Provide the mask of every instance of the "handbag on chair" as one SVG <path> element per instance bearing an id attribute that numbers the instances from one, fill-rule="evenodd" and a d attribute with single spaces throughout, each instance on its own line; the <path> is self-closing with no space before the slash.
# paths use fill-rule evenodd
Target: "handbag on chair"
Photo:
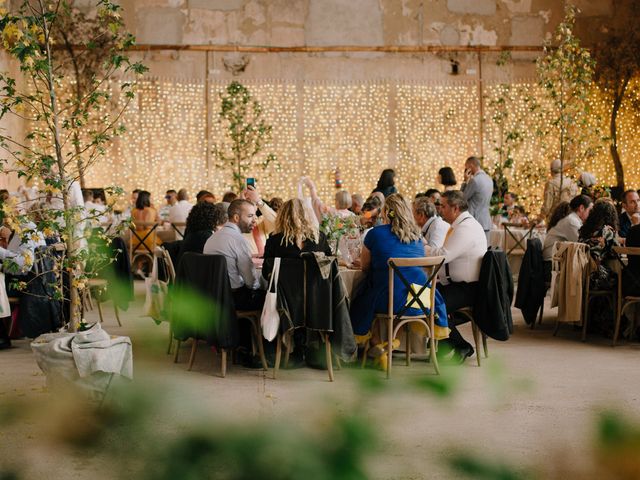
<path id="1" fill-rule="evenodd" d="M 146 294 L 143 315 L 151 317 L 157 322 L 168 320 L 166 313 L 165 303 L 167 299 L 168 291 L 168 283 L 159 279 L 158 274 L 159 270 L 158 263 L 158 258 L 154 254 L 152 271 L 149 277 L 145 278 L 145 286 Z"/>
<path id="2" fill-rule="evenodd" d="M 273 340 L 277 335 L 280 323 L 280 316 L 277 307 L 277 287 L 281 260 L 278 256 L 274 261 L 273 269 L 269 283 L 261 316 L 260 322 L 264 338 L 269 341 Z"/>

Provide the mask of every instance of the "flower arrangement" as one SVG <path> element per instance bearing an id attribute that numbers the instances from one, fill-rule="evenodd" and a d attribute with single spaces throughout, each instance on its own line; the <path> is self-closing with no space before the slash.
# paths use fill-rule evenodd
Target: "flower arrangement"
<path id="1" fill-rule="evenodd" d="M 324 233 L 334 254 L 338 256 L 338 246 L 340 242 L 340 238 L 346 235 L 359 235 L 359 228 L 356 215 L 341 218 L 341 215 L 328 213 L 324 215 L 320 224 L 320 231 Z"/>

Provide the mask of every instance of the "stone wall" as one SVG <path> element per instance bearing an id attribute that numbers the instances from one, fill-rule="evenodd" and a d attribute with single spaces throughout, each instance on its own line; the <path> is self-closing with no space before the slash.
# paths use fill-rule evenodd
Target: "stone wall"
<path id="1" fill-rule="evenodd" d="M 540 46 L 562 18 L 564 2 L 560 0 L 122 0 L 127 24 L 140 44 L 196 44 L 263 46 L 324 46 L 345 45 L 368 46 L 393 45 L 410 46 L 437 45 L 452 46 L 484 45 L 491 46 Z M 296 78 L 346 81 L 376 78 L 431 79 L 447 81 L 451 71 L 451 61 L 459 62 L 459 76 L 473 78 L 477 75 L 477 55 L 467 54 L 330 52 L 309 54 L 289 53 L 247 54 L 248 65 L 239 78 Z M 148 52 L 145 58 L 154 76 L 201 78 L 205 75 L 204 55 L 168 52 Z M 617 12 L 614 0 L 572 0 L 582 11 L 577 27 L 586 43 L 592 43 Z M 509 74 L 515 77 L 531 77 L 535 54 L 515 54 Z M 209 54 L 209 73 L 212 78 L 232 78 L 223 60 L 230 54 Z M 489 77 L 494 75 L 490 58 L 483 73 Z M 92 0 L 80 0 L 87 5 Z"/>

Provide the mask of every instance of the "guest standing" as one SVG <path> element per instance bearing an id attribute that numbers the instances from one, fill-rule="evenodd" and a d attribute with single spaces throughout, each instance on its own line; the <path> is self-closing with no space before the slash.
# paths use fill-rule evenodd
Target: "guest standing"
<path id="1" fill-rule="evenodd" d="M 381 192 L 385 198 L 392 194 L 397 193 L 397 190 L 395 184 L 395 171 L 392 169 L 384 169 L 378 181 L 376 188 L 371 192 Z"/>
<path id="2" fill-rule="evenodd" d="M 443 191 L 456 190 L 457 181 L 454 173 L 451 167 L 446 166 L 439 169 L 438 174 L 437 183 L 443 185 Z"/>
<path id="3" fill-rule="evenodd" d="M 489 211 L 491 198 L 493 191 L 493 182 L 489 175 L 481 169 L 481 163 L 478 157 L 472 156 L 467 159 L 465 163 L 465 177 L 466 185 L 463 185 L 464 198 L 468 206 L 468 213 L 476 219 L 483 229 L 487 238 L 492 225 L 491 217 Z"/>
<path id="4" fill-rule="evenodd" d="M 562 174 L 561 160 L 557 159 L 551 162 L 550 166 L 550 170 L 552 177 L 545 185 L 543 206 L 541 210 L 541 214 L 542 218 L 548 219 L 557 204 L 563 201 L 569 201 L 578 194 L 578 186 L 572 179 Z"/>

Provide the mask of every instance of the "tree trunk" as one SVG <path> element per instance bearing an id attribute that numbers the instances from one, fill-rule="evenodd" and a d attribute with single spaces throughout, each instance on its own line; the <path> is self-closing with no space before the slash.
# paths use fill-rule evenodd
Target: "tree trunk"
<path id="1" fill-rule="evenodd" d="M 627 77 L 621 85 L 619 90 L 616 91 L 610 119 L 610 134 L 611 138 L 610 149 L 611 156 L 613 161 L 616 174 L 616 182 L 620 192 L 624 192 L 625 188 L 624 175 L 623 166 L 620 157 L 617 144 L 617 118 L 629 81 Z"/>

